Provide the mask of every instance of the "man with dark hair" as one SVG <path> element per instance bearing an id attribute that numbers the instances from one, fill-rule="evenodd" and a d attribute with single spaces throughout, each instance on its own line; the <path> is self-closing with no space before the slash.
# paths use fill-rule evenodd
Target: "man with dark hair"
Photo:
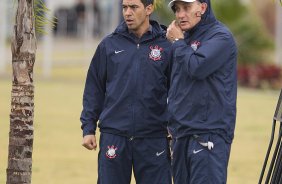
<path id="1" fill-rule="evenodd" d="M 83 110 L 80 118 L 82 123 L 83 135 L 83 146 L 90 150 L 95 150 L 97 146 L 95 134 L 98 120 L 98 125 L 101 133 L 100 138 L 100 149 L 98 159 L 98 184 L 130 184 L 132 169 L 137 184 L 171 184 L 171 179 L 170 156 L 167 135 L 167 120 L 168 116 L 167 111 L 167 100 L 170 67 L 169 63 L 171 56 L 171 43 L 166 39 L 165 32 L 159 24 L 149 18 L 154 9 L 153 0 L 123 0 L 122 5 L 124 21 L 118 26 L 114 32 L 106 37 L 98 46 L 89 68 L 86 81 L 83 99 Z"/>
<path id="2" fill-rule="evenodd" d="M 212 10 L 210 0 L 172 0 L 169 4 L 175 14 L 176 20 L 172 22 L 167 31 L 167 39 L 172 42 L 173 62 L 168 102 L 168 108 L 171 116 L 169 119 L 169 130 L 173 138 L 172 150 L 173 154 L 172 159 L 172 165 L 174 184 L 222 184 L 226 183 L 227 177 L 227 169 L 231 145 L 234 135 L 236 115 L 237 80 L 236 71 L 237 49 L 235 42 L 231 33 L 223 24 L 216 20 Z"/>

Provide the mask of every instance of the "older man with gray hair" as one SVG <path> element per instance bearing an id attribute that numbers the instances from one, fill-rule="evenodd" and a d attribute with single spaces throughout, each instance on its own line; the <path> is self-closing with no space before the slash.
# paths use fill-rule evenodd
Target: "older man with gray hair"
<path id="1" fill-rule="evenodd" d="M 212 10 L 210 0 L 172 0 L 169 5 L 175 14 L 176 20 L 172 22 L 167 31 L 167 39 L 172 42 L 173 60 L 173 64 L 171 78 L 171 83 L 168 101 L 168 108 L 170 113 L 169 130 L 173 138 L 172 150 L 173 154 L 172 161 L 174 184 L 224 184 L 227 180 L 227 169 L 231 145 L 234 135 L 236 116 L 237 80 L 236 71 L 237 49 L 234 39 L 228 28 L 218 21 L 215 17 Z"/>

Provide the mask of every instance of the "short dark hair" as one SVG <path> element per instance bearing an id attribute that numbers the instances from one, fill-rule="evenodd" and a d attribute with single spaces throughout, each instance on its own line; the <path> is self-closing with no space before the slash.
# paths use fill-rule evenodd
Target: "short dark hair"
<path id="1" fill-rule="evenodd" d="M 151 4 L 154 4 L 154 0 L 141 0 L 141 1 L 144 6 L 145 7 L 146 7 Z"/>

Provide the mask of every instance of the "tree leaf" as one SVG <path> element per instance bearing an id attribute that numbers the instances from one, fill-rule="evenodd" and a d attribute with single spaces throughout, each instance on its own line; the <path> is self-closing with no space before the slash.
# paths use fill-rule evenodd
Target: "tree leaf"
<path id="1" fill-rule="evenodd" d="M 51 26 L 49 27 L 54 28 L 56 23 L 57 23 L 57 18 L 52 15 L 51 15 L 50 11 L 43 1 L 44 0 L 34 0 L 34 9 L 35 27 L 36 33 L 42 34 L 44 35 L 48 33 L 44 30 L 46 26 Z"/>

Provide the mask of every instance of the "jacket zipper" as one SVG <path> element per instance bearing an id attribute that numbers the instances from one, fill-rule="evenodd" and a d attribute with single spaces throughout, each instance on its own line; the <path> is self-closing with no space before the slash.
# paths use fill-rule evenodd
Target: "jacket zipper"
<path id="1" fill-rule="evenodd" d="M 133 126 L 132 137 L 130 138 L 131 142 L 134 138 L 135 132 L 135 122 L 136 124 L 135 117 L 135 111 L 136 111 L 135 107 L 136 109 L 135 105 L 137 104 L 136 101 L 137 100 L 136 95 L 138 95 L 138 93 L 136 90 L 135 93 L 133 101 L 133 106 L 132 110 L 133 114 Z M 134 81 L 135 85 L 134 85 L 135 87 L 135 91 L 137 88 L 138 79 L 139 67 L 139 63 L 138 61 L 134 63 L 135 65 L 135 76 Z M 140 43 L 137 43 L 137 52 L 138 52 L 140 47 Z"/>

